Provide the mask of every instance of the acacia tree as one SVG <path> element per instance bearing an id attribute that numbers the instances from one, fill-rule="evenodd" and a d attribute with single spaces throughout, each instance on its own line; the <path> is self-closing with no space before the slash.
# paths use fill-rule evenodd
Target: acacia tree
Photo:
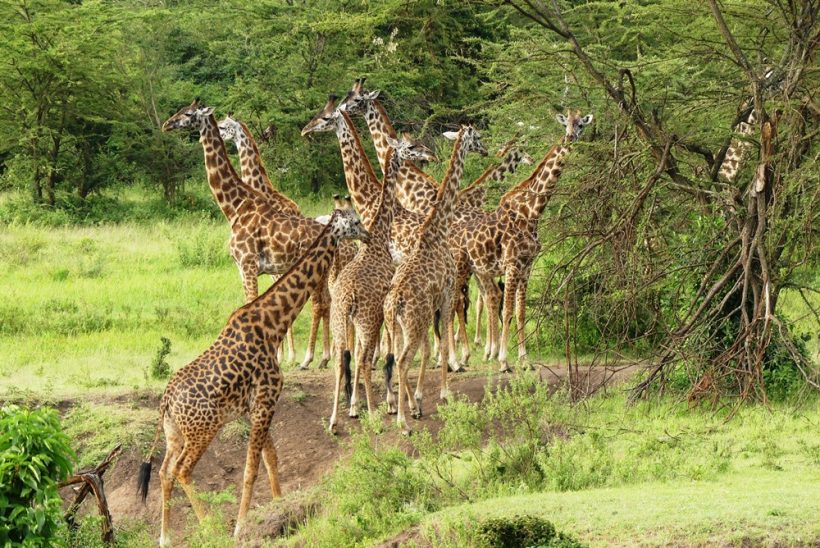
<path id="1" fill-rule="evenodd" d="M 66 178 L 83 198 L 101 180 L 94 179 L 95 157 L 110 136 L 126 101 L 125 73 L 120 59 L 124 46 L 116 10 L 97 3 L 74 4 L 56 0 L 21 0 L 3 4 L 0 10 L 0 29 L 5 40 L 0 56 L 0 150 L 9 151 L 26 160 L 30 188 L 34 200 L 54 205 L 56 186 Z"/>
<path id="2" fill-rule="evenodd" d="M 818 257 L 812 244 L 817 228 L 816 142 L 818 111 L 815 101 L 817 74 L 812 68 L 818 43 L 816 3 L 810 0 L 785 3 L 763 0 L 719 5 L 715 0 L 694 9 L 689 2 L 586 4 L 552 1 L 509 0 L 494 3 L 520 27 L 510 47 L 496 53 L 489 107 L 495 118 L 507 121 L 522 112 L 516 99 L 528 96 L 539 83 L 547 106 L 574 101 L 600 110 L 593 140 L 572 162 L 576 173 L 566 185 L 568 198 L 554 216 L 552 250 L 561 250 L 562 257 L 547 274 L 541 299 L 542 320 L 561 319 L 569 363 L 576 363 L 578 319 L 590 318 L 602 344 L 599 359 L 646 347 L 660 347 L 644 380 L 633 389 L 632 399 L 663 385 L 672 365 L 686 364 L 691 374 L 691 395 L 734 393 L 766 399 L 764 372 L 773 343 L 783 347 L 813 387 L 818 380 L 778 313 L 778 298 L 783 288 L 804 288 Z M 720 168 L 733 139 L 748 143 L 747 166 L 732 182 L 719 179 Z M 757 119 L 750 136 L 733 133 L 752 111 Z"/>

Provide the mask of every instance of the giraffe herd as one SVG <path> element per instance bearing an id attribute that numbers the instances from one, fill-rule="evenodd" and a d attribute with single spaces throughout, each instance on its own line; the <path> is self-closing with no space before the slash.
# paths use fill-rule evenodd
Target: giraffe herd
<path id="1" fill-rule="evenodd" d="M 334 131 L 338 140 L 349 198 L 336 197 L 333 214 L 317 220 L 303 216 L 295 202 L 274 188 L 262 163 L 258 147 L 247 125 L 229 115 L 217 124 L 212 109 L 196 100 L 165 121 L 162 130 L 197 129 L 203 149 L 209 188 L 231 228 L 229 251 L 240 273 L 246 303 L 232 314 L 212 346 L 173 375 L 162 397 L 155 441 L 140 470 L 139 489 L 145 500 L 154 456 L 163 431 L 167 446 L 159 472 L 162 495 L 161 545 L 169 543 L 170 495 L 178 480 L 200 520 L 205 510 L 195 492 L 190 473 L 222 425 L 246 414 L 251 423 L 241 500 L 234 533 L 238 534 L 244 524 L 261 456 L 275 497 L 280 495 L 275 446 L 269 429 L 282 387 L 283 340 L 289 339 L 288 360 L 293 360 L 292 324 L 308 297 L 312 300 L 313 319 L 302 369 L 311 365 L 320 323 L 324 325 L 321 368 L 333 359 L 335 382 L 329 428 L 335 430 L 344 377 L 354 370 L 348 405 L 349 417 L 357 417 L 359 381 L 363 380 L 367 410 L 372 413 L 377 405 L 370 372 L 383 354 L 387 409 L 403 432 L 410 433 L 405 407 L 415 419 L 422 416 L 423 378 L 432 353 L 440 365 L 440 399 L 449 398 L 448 373 L 463 370 L 471 357 L 467 334 L 468 278 L 475 275 L 487 318 L 484 358 L 498 361 L 502 371 L 511 371 L 507 349 L 514 310 L 519 360 L 525 362 L 525 303 L 528 279 L 539 250 L 537 225 L 561 174 L 565 158 L 592 116 L 572 112 L 557 119 L 567 130 L 528 177 L 505 193 L 496 209 L 486 210 L 485 198 L 488 182 L 499 182 L 521 166 L 535 163 L 528 155 L 509 144 L 498 154 L 502 160 L 460 191 L 465 165 L 471 153 L 488 156 L 478 130 L 469 124 L 443 135 L 453 143 L 447 170 L 440 184 L 418 165 L 439 160 L 431 150 L 406 134 L 398 134 L 379 100 L 379 91 L 367 91 L 361 78 L 340 102 L 334 94 L 302 130 L 302 135 Z M 352 117 L 363 116 L 377 154 L 382 179 L 377 178 Z M 240 175 L 233 169 L 225 142 L 234 141 L 239 155 Z M 417 353 L 421 358 L 415 391 L 411 391 L 408 374 Z M 274 284 L 259 296 L 257 277 L 263 273 L 275 277 Z M 431 352 L 429 332 L 433 328 L 437 350 Z M 462 355 L 458 360 L 455 322 Z M 498 278 L 504 278 L 503 303 Z"/>

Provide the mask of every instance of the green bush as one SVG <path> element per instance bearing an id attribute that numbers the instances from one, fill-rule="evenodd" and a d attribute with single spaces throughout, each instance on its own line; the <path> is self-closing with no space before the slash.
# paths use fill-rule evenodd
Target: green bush
<path id="1" fill-rule="evenodd" d="M 72 472 L 72 461 L 75 457 L 67 436 L 62 432 L 57 412 L 51 408 L 25 409 L 12 405 L 0 408 L 0 539 L 5 539 L 6 545 L 42 546 L 53 545 L 61 528 L 62 520 L 62 506 L 56 484 Z"/>
<path id="2" fill-rule="evenodd" d="M 537 516 L 524 515 L 519 516 L 492 518 L 484 520 L 479 524 L 476 536 L 477 545 L 482 547 L 495 548 L 542 547 L 571 548 L 583 546 L 581 543 L 569 536 L 562 533 L 558 533 L 552 523 Z"/>
<path id="3" fill-rule="evenodd" d="M 170 376 L 171 370 L 170 365 L 166 359 L 171 351 L 171 341 L 165 337 L 161 337 L 161 346 L 157 351 L 150 365 L 150 374 L 151 378 L 161 380 L 166 379 Z"/>

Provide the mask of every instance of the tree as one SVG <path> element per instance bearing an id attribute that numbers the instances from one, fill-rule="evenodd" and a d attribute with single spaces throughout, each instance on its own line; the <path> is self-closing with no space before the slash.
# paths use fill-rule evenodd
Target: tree
<path id="1" fill-rule="evenodd" d="M 784 4 L 765 1 L 725 4 L 730 24 L 715 1 L 699 11 L 682 2 L 599 4 L 506 1 L 500 2 L 520 27 L 515 50 L 497 53 L 502 64 L 523 54 L 523 62 L 514 67 L 503 65 L 494 87 L 505 100 L 522 95 L 542 74 L 527 71 L 537 61 L 545 61 L 554 103 L 566 103 L 569 98 L 603 110 L 595 141 L 575 164 L 588 162 L 570 191 L 558 237 L 567 254 L 548 278 L 542 299 L 543 311 L 563 310 L 568 358 L 572 363 L 571 341 L 579 316 L 579 302 L 613 311 L 595 321 L 605 343 L 622 352 L 648 340 L 661 348 L 647 377 L 632 392 L 635 399 L 654 386 L 663 386 L 672 365 L 688 364 L 693 372 L 691 397 L 707 392 L 720 394 L 733 387 L 742 398 L 753 395 L 765 400 L 764 372 L 768 347 L 774 342 L 785 347 L 810 384 L 817 381 L 776 310 L 781 289 L 797 285 L 808 267 L 818 261 L 811 241 L 817 225 L 817 196 L 810 174 L 816 171 L 817 108 L 812 98 L 818 82 L 810 69 L 818 45 L 817 14 L 811 1 Z M 736 181 L 724 182 L 717 177 L 735 128 L 753 109 L 759 121 L 752 146 L 760 152 Z M 509 112 L 498 106 L 497 117 Z"/>

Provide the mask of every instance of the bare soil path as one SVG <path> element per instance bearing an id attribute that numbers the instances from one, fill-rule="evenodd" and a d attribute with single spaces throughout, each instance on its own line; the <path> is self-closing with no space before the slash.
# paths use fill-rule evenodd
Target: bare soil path
<path id="1" fill-rule="evenodd" d="M 340 409 L 340 422 L 335 435 L 329 434 L 325 427 L 332 405 L 333 375 L 331 370 L 289 371 L 286 375 L 286 386 L 278 405 L 272 428 L 278 454 L 280 479 L 284 496 L 316 486 L 348 452 L 347 444 L 353 431 L 360 428 L 358 421 L 347 417 L 346 409 Z M 156 456 L 146 504 L 136 494 L 136 476 L 142 456 L 135 447 L 125 448 L 122 456 L 106 477 L 106 492 L 115 525 L 135 521 L 143 521 L 159 530 L 161 498 L 157 470 L 163 455 Z M 194 470 L 194 480 L 201 491 L 216 492 L 228 489 L 239 498 L 245 460 L 246 444 L 240 429 L 234 429 L 234 435 L 218 435 Z M 450 375 L 450 386 L 456 394 L 466 395 L 472 402 L 482 399 L 489 378 L 495 385 L 506 383 L 509 376 L 488 377 L 489 366 L 479 366 L 470 372 Z M 437 371 L 425 378 L 425 416 L 409 424 L 416 431 L 427 429 L 435 433 L 439 426 L 437 417 L 439 383 Z M 176 539 L 180 538 L 193 513 L 180 488 L 174 490 L 175 501 L 172 513 L 172 530 Z M 272 500 L 264 469 L 261 465 L 251 506 L 265 505 Z M 556 386 L 566 377 L 566 368 L 558 366 L 541 367 L 539 372 L 543 381 Z M 393 428 L 394 417 L 385 415 L 386 439 L 409 449 L 406 438 Z M 382 372 L 374 371 L 374 389 L 383 398 Z M 158 397 L 140 398 L 140 406 L 158 408 Z M 592 386 L 608 380 L 609 373 L 595 371 Z M 236 504 L 223 506 L 226 519 L 233 519 Z M 62 413 L 70 409 L 72 403 L 67 401 L 58 405 Z M 633 372 L 634 367 L 616 373 L 616 379 Z M 129 397 L 119 396 L 110 403 L 124 403 Z"/>

